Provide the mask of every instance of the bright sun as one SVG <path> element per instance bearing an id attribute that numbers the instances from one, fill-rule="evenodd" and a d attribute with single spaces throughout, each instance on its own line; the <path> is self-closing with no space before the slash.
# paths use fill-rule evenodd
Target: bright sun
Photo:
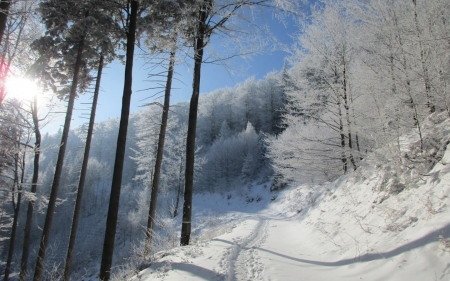
<path id="1" fill-rule="evenodd" d="M 6 85 L 7 95 L 11 98 L 15 98 L 21 101 L 32 101 L 35 95 L 39 94 L 39 90 L 36 84 L 29 80 L 24 78 L 16 78 L 12 77 L 7 80 Z"/>

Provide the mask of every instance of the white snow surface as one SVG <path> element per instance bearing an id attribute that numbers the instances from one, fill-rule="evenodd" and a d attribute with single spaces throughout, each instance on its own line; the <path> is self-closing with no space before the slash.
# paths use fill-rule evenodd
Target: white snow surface
<path id="1" fill-rule="evenodd" d="M 376 177 L 357 183 L 354 176 L 345 177 L 336 182 L 316 188 L 323 191 L 319 198 L 313 198 L 310 187 L 301 186 L 281 191 L 273 202 L 267 197 L 258 202 L 245 203 L 230 199 L 227 206 L 220 201 L 228 201 L 222 197 L 204 196 L 196 200 L 197 208 L 202 208 L 202 214 L 197 214 L 196 218 L 204 223 L 203 236 L 189 246 L 176 248 L 160 254 L 162 257 L 132 279 L 134 280 L 292 280 L 450 280 L 450 240 L 445 239 L 450 236 L 449 210 L 448 206 L 450 187 L 449 166 L 438 164 L 432 171 L 433 175 L 420 188 L 407 190 L 386 199 L 381 203 L 375 203 L 380 194 L 371 191 Z M 220 232 L 225 232 L 215 238 L 208 237 Z M 450 155 L 447 151 L 446 159 L 450 160 Z M 261 194 L 268 191 L 259 188 Z M 214 220 L 220 220 L 220 228 Z M 208 229 L 208 224 L 215 225 Z M 260 210 L 256 205 L 264 207 Z"/>
<path id="2" fill-rule="evenodd" d="M 410 281 L 437 280 L 450 280 L 450 149 L 427 174 L 422 175 L 398 194 L 386 191 L 390 181 L 386 176 L 386 167 L 368 159 L 364 160 L 360 168 L 333 182 L 319 185 L 309 184 L 288 187 L 279 192 L 269 192 L 268 187 L 262 184 L 243 188 L 239 193 L 216 195 L 212 194 L 198 195 L 194 198 L 194 227 L 202 230 L 194 232 L 191 245 L 158 253 L 159 258 L 130 280 L 135 281 L 164 280 L 168 281 L 185 280 L 278 280 L 282 281 L 357 280 L 406 280 Z M 443 126 L 448 130 L 449 124 L 447 120 Z M 253 198 L 253 202 L 247 202 L 246 198 Z"/>

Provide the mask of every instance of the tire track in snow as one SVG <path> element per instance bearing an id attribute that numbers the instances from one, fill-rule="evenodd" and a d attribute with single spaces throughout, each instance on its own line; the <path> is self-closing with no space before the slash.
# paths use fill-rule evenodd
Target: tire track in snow
<path id="1" fill-rule="evenodd" d="M 260 219 L 250 234 L 244 238 L 238 239 L 233 242 L 233 246 L 228 250 L 224 258 L 227 260 L 227 281 L 261 280 L 262 280 L 262 273 L 264 269 L 263 264 L 259 262 L 259 258 L 257 251 L 254 247 L 259 246 L 264 242 L 267 236 L 268 229 L 267 231 L 268 222 L 264 219 Z"/>

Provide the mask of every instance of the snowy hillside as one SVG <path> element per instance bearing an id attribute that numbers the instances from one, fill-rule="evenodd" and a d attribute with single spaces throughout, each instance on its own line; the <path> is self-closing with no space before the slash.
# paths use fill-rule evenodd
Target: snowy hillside
<path id="1" fill-rule="evenodd" d="M 450 122 L 442 114 L 433 116 L 427 120 L 428 126 L 424 140 L 429 140 L 439 136 L 444 145 L 442 159 L 425 173 L 419 173 L 420 169 L 404 169 L 392 167 L 394 161 L 384 163 L 374 154 L 367 158 L 356 171 L 341 177 L 333 182 L 320 185 L 308 184 L 288 187 L 281 191 L 269 193 L 266 186 L 262 185 L 246 188 L 240 192 L 245 197 L 240 197 L 235 194 L 213 195 L 198 195 L 194 203 L 196 218 L 193 222 L 202 232 L 196 234 L 197 240 L 193 245 L 158 253 L 157 260 L 131 280 L 315 280 L 450 280 L 450 210 L 449 206 L 450 186 L 450 150 L 444 150 L 450 131 Z M 405 136 L 401 144 L 405 155 L 412 153 L 417 145 L 415 138 Z M 376 153 L 386 152 L 386 148 Z"/>

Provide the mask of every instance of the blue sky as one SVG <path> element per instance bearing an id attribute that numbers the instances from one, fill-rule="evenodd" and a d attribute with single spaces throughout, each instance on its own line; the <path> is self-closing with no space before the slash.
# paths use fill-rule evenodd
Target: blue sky
<path id="1" fill-rule="evenodd" d="M 262 79 L 268 72 L 281 70 L 284 63 L 284 58 L 289 54 L 280 50 L 268 53 L 258 54 L 247 60 L 239 58 L 235 58 L 226 63 L 232 68 L 243 69 L 245 71 L 239 71 L 235 74 L 230 74 L 222 65 L 208 64 L 202 64 L 201 81 L 201 95 L 208 93 L 216 89 L 227 87 L 232 87 L 238 83 L 243 81 L 252 76 L 258 79 Z M 112 118 L 120 117 L 124 75 L 124 65 L 116 61 L 107 66 L 104 70 L 102 78 L 101 90 L 97 112 L 96 123 Z M 154 95 L 156 91 L 141 91 L 155 85 L 148 81 L 148 68 L 140 56 L 135 57 L 133 72 L 133 91 L 131 109 L 132 113 L 142 109 L 143 105 L 155 100 L 147 97 Z M 191 95 L 192 87 L 192 73 L 191 66 L 181 65 L 176 65 L 175 68 L 176 73 L 171 98 L 172 103 L 189 100 Z M 281 23 L 269 14 L 266 17 L 272 31 L 279 41 L 289 46 L 293 44 L 293 40 L 291 36 L 298 32 L 298 29 L 291 19 L 286 26 Z M 91 94 L 87 93 L 79 98 L 76 102 L 73 121 L 71 127 L 73 128 L 89 121 L 85 118 L 80 118 L 85 111 L 90 108 L 90 103 L 92 100 Z"/>

